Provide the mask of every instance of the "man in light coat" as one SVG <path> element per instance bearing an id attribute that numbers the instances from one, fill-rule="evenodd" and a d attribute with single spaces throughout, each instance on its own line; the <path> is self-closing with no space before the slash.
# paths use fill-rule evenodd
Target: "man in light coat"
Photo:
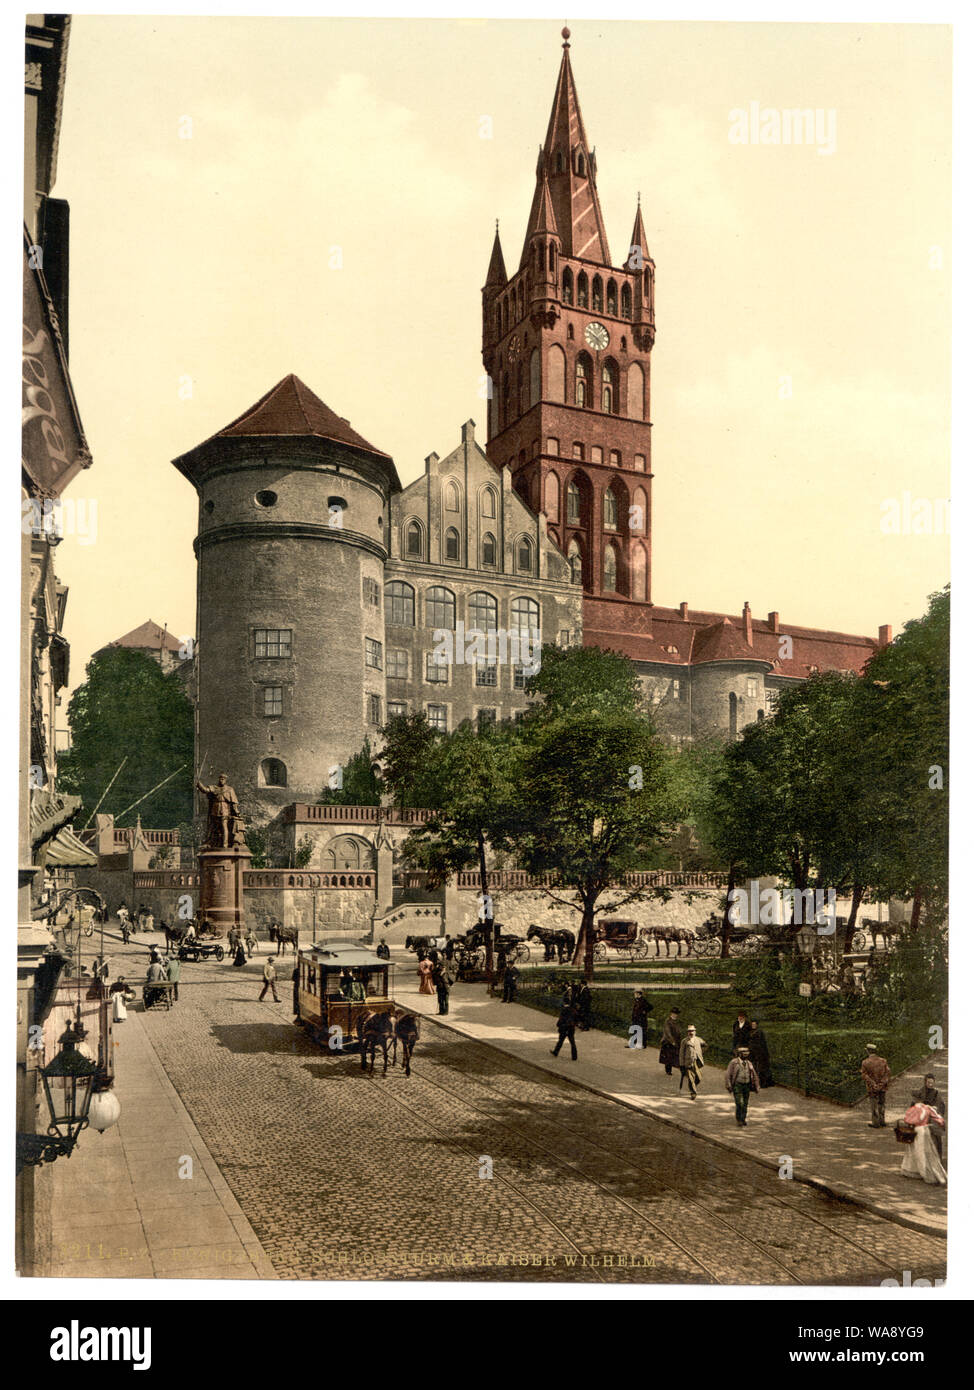
<path id="1" fill-rule="evenodd" d="M 734 1095 L 736 1120 L 739 1127 L 746 1127 L 748 1104 L 751 1091 L 757 1092 L 760 1088 L 756 1071 L 750 1060 L 748 1047 L 743 1046 L 738 1048 L 736 1056 L 731 1059 L 725 1074 L 725 1083 L 727 1091 Z"/>
<path id="2" fill-rule="evenodd" d="M 697 1036 L 695 1026 L 690 1024 L 686 1035 L 682 1040 L 679 1051 L 679 1063 L 681 1074 L 681 1089 L 685 1078 L 688 1085 L 690 1099 L 695 1100 L 702 1075 L 703 1059 L 703 1051 L 708 1045 L 703 1039 Z"/>

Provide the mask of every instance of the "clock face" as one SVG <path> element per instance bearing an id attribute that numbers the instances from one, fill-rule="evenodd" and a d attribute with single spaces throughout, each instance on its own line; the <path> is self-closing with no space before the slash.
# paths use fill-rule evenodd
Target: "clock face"
<path id="1" fill-rule="evenodd" d="M 587 324 L 584 334 L 588 346 L 597 351 L 603 351 L 609 344 L 609 333 L 603 325 L 597 322 Z"/>
<path id="2" fill-rule="evenodd" d="M 521 349 L 521 345 L 519 337 L 514 337 L 510 342 L 508 348 L 508 356 L 511 361 L 516 360 L 520 353 Z"/>

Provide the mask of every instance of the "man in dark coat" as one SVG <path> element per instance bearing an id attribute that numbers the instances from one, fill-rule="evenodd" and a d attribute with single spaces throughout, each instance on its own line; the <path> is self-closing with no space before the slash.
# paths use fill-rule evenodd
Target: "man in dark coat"
<path id="1" fill-rule="evenodd" d="M 661 1046 L 659 1056 L 659 1063 L 665 1067 L 666 1075 L 672 1075 L 672 1068 L 679 1065 L 679 1050 L 682 1036 L 679 1018 L 679 1009 L 674 1007 L 664 1021 L 663 1025 Z"/>
<path id="2" fill-rule="evenodd" d="M 745 1012 L 740 1010 L 733 1025 L 733 1047 L 735 1051 L 742 1046 L 749 1046 L 750 1031 L 750 1024 Z"/>
<path id="3" fill-rule="evenodd" d="M 570 1044 L 572 1060 L 577 1060 L 577 1050 L 575 1040 L 575 1027 L 577 1019 L 576 1007 L 571 1002 L 564 1002 L 557 1021 L 558 1040 L 551 1054 L 557 1057 L 564 1042 L 567 1038 Z"/>
<path id="4" fill-rule="evenodd" d="M 578 1024 L 581 1031 L 588 1031 L 590 1027 L 592 996 L 587 982 L 583 980 L 579 985 L 576 1000 L 576 1005 Z"/>
<path id="5" fill-rule="evenodd" d="M 502 1002 L 515 1002 L 520 973 L 512 962 L 507 964 L 503 977 L 503 995 Z"/>
<path id="6" fill-rule="evenodd" d="M 648 1047 L 649 1009 L 648 1003 L 642 991 L 635 991 L 631 1015 L 631 1023 L 639 1028 L 640 1032 L 634 1036 L 630 1030 L 630 1040 L 629 1046 L 636 1046 L 644 1049 Z"/>
<path id="7" fill-rule="evenodd" d="M 438 1003 L 438 1014 L 445 1015 L 449 1013 L 449 986 L 443 964 L 438 962 L 434 967 L 431 975 L 431 979 L 436 991 Z"/>
<path id="8" fill-rule="evenodd" d="M 747 1043 L 750 1058 L 758 1077 L 761 1088 L 767 1088 L 774 1085 L 771 1071 L 769 1046 L 766 1037 L 757 1020 L 751 1020 Z"/>

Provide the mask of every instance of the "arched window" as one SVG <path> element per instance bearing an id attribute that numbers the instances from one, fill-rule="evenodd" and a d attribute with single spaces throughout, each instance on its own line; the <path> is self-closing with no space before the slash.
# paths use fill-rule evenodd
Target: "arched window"
<path id="1" fill-rule="evenodd" d="M 566 492 L 566 519 L 569 524 L 577 524 L 580 520 L 580 491 L 578 485 L 574 482 L 569 482 Z"/>
<path id="2" fill-rule="evenodd" d="M 630 597 L 637 601 L 645 601 L 647 594 L 647 566 L 645 548 L 640 544 L 636 544 L 633 548 L 631 556 L 631 590 Z"/>
<path id="3" fill-rule="evenodd" d="M 603 499 L 603 529 L 618 530 L 618 500 L 614 491 L 610 488 L 605 491 Z"/>
<path id="4" fill-rule="evenodd" d="M 555 253 L 553 244 L 549 244 L 548 251 L 548 267 L 549 273 L 553 273 L 555 268 Z"/>
<path id="5" fill-rule="evenodd" d="M 505 297 L 502 302 L 503 316 L 503 331 L 505 334 L 508 330 L 509 324 L 509 306 L 508 301 Z"/>
<path id="6" fill-rule="evenodd" d="M 385 585 L 384 606 L 386 623 L 411 627 L 415 625 L 415 596 L 413 587 L 407 583 L 393 580 Z"/>
<path id="7" fill-rule="evenodd" d="M 556 153 L 555 162 L 555 172 L 560 173 L 564 172 L 564 162 L 562 153 L 560 151 Z"/>
<path id="8" fill-rule="evenodd" d="M 485 487 L 481 493 L 481 515 L 485 517 L 492 518 L 496 517 L 496 495 L 492 487 Z"/>
<path id="9" fill-rule="evenodd" d="M 567 325 L 568 330 L 567 335 L 568 341 L 573 342 L 575 337 L 574 330 L 574 325 L 570 323 Z"/>
<path id="10" fill-rule="evenodd" d="M 621 305 L 622 317 L 626 319 L 631 319 L 632 315 L 632 294 L 630 284 L 624 284 L 621 293 Z"/>
<path id="11" fill-rule="evenodd" d="M 575 379 L 575 405 L 591 408 L 592 401 L 593 365 L 590 355 L 583 350 L 576 358 Z"/>
<path id="12" fill-rule="evenodd" d="M 496 540 L 492 533 L 488 532 L 483 535 L 481 548 L 482 562 L 482 566 L 492 568 L 496 567 Z"/>
<path id="13" fill-rule="evenodd" d="M 458 530 L 450 526 L 447 531 L 445 537 L 445 557 L 447 561 L 459 561 L 460 555 L 460 543 Z"/>
<path id="14" fill-rule="evenodd" d="M 603 288 L 603 283 L 600 276 L 596 275 L 593 280 L 592 287 L 592 311 L 601 313 L 604 309 Z"/>
<path id="15" fill-rule="evenodd" d="M 645 299 L 648 301 L 650 290 L 650 274 L 648 268 L 643 271 L 643 291 Z"/>
<path id="16" fill-rule="evenodd" d="M 483 632 L 496 630 L 497 626 L 498 607 L 496 599 L 491 595 L 482 591 L 472 593 L 468 600 L 467 617 L 467 624 L 468 630 L 473 629 Z"/>
<path id="17" fill-rule="evenodd" d="M 543 243 L 538 245 L 538 265 L 537 267 L 539 275 L 544 275 L 545 269 L 545 249 Z"/>
<path id="18" fill-rule="evenodd" d="M 588 308 L 588 279 L 585 271 L 580 271 L 577 280 L 577 303 L 580 308 Z"/>
<path id="19" fill-rule="evenodd" d="M 563 303 L 569 305 L 573 305 L 573 278 L 571 270 L 566 267 L 563 272 L 562 281 L 562 295 Z"/>
<path id="20" fill-rule="evenodd" d="M 416 558 L 423 558 L 423 528 L 418 521 L 412 520 L 407 525 L 405 550 L 407 557 Z"/>
<path id="21" fill-rule="evenodd" d="M 627 413 L 630 418 L 641 420 L 644 418 L 644 375 L 642 367 L 637 361 L 629 364 L 627 379 Z"/>
<path id="22" fill-rule="evenodd" d="M 499 303 L 496 309 L 496 335 L 498 338 L 502 336 L 502 311 Z"/>
<path id="23" fill-rule="evenodd" d="M 617 560 L 615 548 L 610 544 L 605 547 L 603 566 L 603 580 L 602 587 L 604 591 L 613 592 L 617 591 Z"/>
<path id="24" fill-rule="evenodd" d="M 522 537 L 518 542 L 516 554 L 516 565 L 519 573 L 532 573 L 534 566 L 533 562 L 534 550 L 530 537 Z"/>
<path id="25" fill-rule="evenodd" d="M 611 316 L 618 316 L 618 299 L 617 286 L 615 281 L 610 279 L 607 286 L 607 296 L 606 305 L 607 313 Z"/>
<path id="26" fill-rule="evenodd" d="M 285 763 L 277 758 L 265 758 L 260 765 L 260 786 L 287 788 L 287 771 Z"/>
<path id="27" fill-rule="evenodd" d="M 583 567 L 581 547 L 577 539 L 573 538 L 568 546 L 568 556 L 571 572 L 571 580 L 573 584 L 581 585 L 583 581 Z"/>
<path id="28" fill-rule="evenodd" d="M 540 605 L 536 600 L 526 597 L 519 597 L 511 603 L 511 629 L 517 631 L 540 632 Z"/>
<path id="29" fill-rule="evenodd" d="M 538 349 L 534 348 L 531 352 L 529 366 L 529 391 L 530 405 L 534 405 L 539 402 L 541 393 L 540 353 Z"/>
<path id="30" fill-rule="evenodd" d="M 459 512 L 460 508 L 460 492 L 458 484 L 452 480 L 448 480 L 444 486 L 444 502 L 445 510 L 449 512 Z"/>
<path id="31" fill-rule="evenodd" d="M 601 374 L 601 408 L 606 413 L 618 413 L 619 391 L 619 375 L 618 366 L 614 360 L 610 358 L 603 363 Z"/>
<path id="32" fill-rule="evenodd" d="M 737 696 L 733 691 L 728 696 L 729 706 L 729 729 L 731 736 L 736 736 L 738 729 L 738 701 Z"/>
<path id="33" fill-rule="evenodd" d="M 576 171 L 578 175 L 584 177 L 585 169 L 584 157 L 581 151 L 579 151 L 576 158 Z"/>
<path id="34" fill-rule="evenodd" d="M 558 476 L 554 471 L 550 471 L 545 479 L 544 502 L 544 509 L 549 521 L 558 521 L 560 512 L 559 497 L 559 483 Z"/>
<path id="35" fill-rule="evenodd" d="M 630 512 L 630 530 L 635 533 L 646 533 L 648 518 L 648 506 L 647 495 L 643 487 L 637 487 L 633 494 Z"/>
<path id="36" fill-rule="evenodd" d="M 566 362 L 564 353 L 561 347 L 555 343 L 549 347 L 548 358 L 548 398 L 552 401 L 558 403 L 564 403 L 566 398 Z"/>
<path id="37" fill-rule="evenodd" d="M 426 626 L 430 628 L 454 630 L 456 625 L 456 602 L 454 593 L 443 586 L 433 586 L 426 591 Z"/>

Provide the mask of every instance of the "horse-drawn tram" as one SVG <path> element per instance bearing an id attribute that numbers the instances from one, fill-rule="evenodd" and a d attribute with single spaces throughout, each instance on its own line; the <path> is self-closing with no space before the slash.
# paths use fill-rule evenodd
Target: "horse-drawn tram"
<path id="1" fill-rule="evenodd" d="M 355 1046 L 358 1039 L 357 1026 L 364 1016 L 395 1012 L 395 1003 L 389 996 L 389 963 L 365 948 L 346 941 L 322 941 L 298 951 L 297 1020 L 321 1043 L 336 1051 Z"/>

